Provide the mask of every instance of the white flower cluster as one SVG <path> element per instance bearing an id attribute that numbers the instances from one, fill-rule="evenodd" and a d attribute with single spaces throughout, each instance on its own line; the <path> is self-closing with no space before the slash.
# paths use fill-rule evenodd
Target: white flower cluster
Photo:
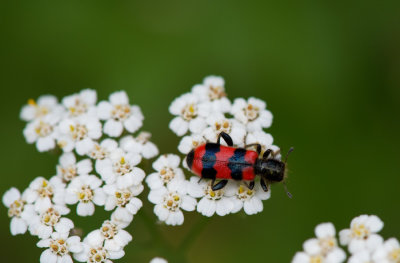
<path id="1" fill-rule="evenodd" d="M 391 238 L 385 241 L 378 233 L 383 227 L 383 222 L 375 215 L 362 215 L 351 220 L 350 229 L 344 229 L 339 232 L 340 245 L 347 247 L 350 256 L 347 261 L 349 263 L 400 263 L 400 246 L 399 241 L 395 238 Z M 316 238 L 307 240 L 303 245 L 304 251 L 296 253 L 295 257 L 293 258 L 292 263 L 313 263 L 317 262 L 340 263 L 346 261 L 346 254 L 344 250 L 338 246 L 336 236 L 335 229 L 332 223 L 324 223 L 317 226 L 315 230 Z"/>
<path id="2" fill-rule="evenodd" d="M 246 100 L 241 98 L 234 100 L 233 104 L 226 96 L 223 77 L 210 76 L 205 78 L 202 84 L 195 85 L 190 92 L 182 95 L 174 100 L 169 108 L 170 113 L 176 115 L 169 125 L 172 131 L 182 138 L 177 149 L 183 154 L 187 154 L 196 147 L 207 142 L 216 142 L 219 134 L 224 132 L 230 135 L 236 148 L 250 144 L 260 143 L 263 151 L 270 149 L 277 153 L 279 148 L 273 145 L 273 137 L 262 129 L 270 127 L 272 122 L 272 114 L 267 110 L 265 101 L 254 98 Z M 154 211 L 160 220 L 169 225 L 182 225 L 184 218 L 181 210 L 190 211 L 196 210 L 203 215 L 210 217 L 215 214 L 221 216 L 238 212 L 243 208 L 248 215 L 255 214 L 264 210 L 262 201 L 270 197 L 271 191 L 264 192 L 258 184 L 251 190 L 246 182 L 229 181 L 223 189 L 212 191 L 210 180 L 204 179 L 199 184 L 199 177 L 193 176 L 187 181 L 180 166 L 181 161 L 178 156 L 171 154 L 161 155 L 153 164 L 153 168 L 157 171 L 148 176 L 146 181 L 151 190 L 148 197 L 150 201 L 155 204 Z M 276 158 L 281 158 L 278 153 Z M 186 167 L 186 161 L 182 165 Z"/>
<path id="3" fill-rule="evenodd" d="M 142 132 L 135 137 L 129 135 L 142 127 L 143 116 L 138 106 L 131 106 L 126 93 L 122 91 L 111 94 L 108 101 L 102 101 L 96 105 L 97 95 L 94 90 L 84 90 L 79 93 L 64 98 L 59 105 L 56 98 L 48 95 L 40 97 L 35 103 L 32 99 L 22 110 L 20 117 L 28 123 L 23 133 L 29 143 L 35 143 L 38 151 L 47 151 L 59 146 L 63 152 L 59 159 L 55 175 L 48 180 L 42 177 L 35 178 L 26 190 L 21 194 L 16 188 L 12 188 L 5 193 L 2 201 L 8 209 L 8 214 L 11 219 L 11 235 L 23 234 L 28 231 L 39 238 L 38 247 L 46 248 L 40 259 L 40 263 L 70 263 L 74 257 L 78 262 L 104 262 L 109 263 L 124 256 L 124 247 L 132 240 L 132 236 L 124 230 L 132 221 L 134 216 L 142 206 L 141 200 L 137 198 L 144 188 L 142 182 L 145 177 L 144 171 L 137 166 L 143 158 L 152 158 L 158 154 L 158 148 L 150 141 L 150 133 Z M 96 206 L 104 206 L 105 210 L 112 211 L 110 220 L 106 220 L 99 229 L 92 231 L 81 241 L 80 237 L 73 235 L 74 222 L 65 217 L 71 211 L 67 206 L 77 204 L 76 213 L 80 216 L 93 216 Z"/>

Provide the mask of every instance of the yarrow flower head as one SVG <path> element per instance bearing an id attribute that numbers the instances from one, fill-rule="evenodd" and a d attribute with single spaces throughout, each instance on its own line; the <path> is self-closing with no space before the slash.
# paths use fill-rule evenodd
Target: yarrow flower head
<path id="1" fill-rule="evenodd" d="M 78 253 L 82 251 L 83 247 L 78 236 L 69 236 L 69 233 L 65 233 L 53 232 L 50 238 L 40 240 L 37 244 L 37 246 L 43 248 L 47 248 L 41 255 L 40 262 L 43 263 L 73 262 L 71 255 L 73 253 Z"/>
<path id="2" fill-rule="evenodd" d="M 168 183 L 166 187 L 164 186 L 151 190 L 148 197 L 150 202 L 155 203 L 154 212 L 157 215 L 159 220 L 164 222 L 168 225 L 182 225 L 184 221 L 184 216 L 182 210 L 189 211 L 193 211 L 196 206 L 196 199 L 192 197 L 187 194 L 187 183 L 186 179 L 181 181 L 175 181 Z"/>
<path id="3" fill-rule="evenodd" d="M 379 245 L 384 241 L 381 236 L 377 234 L 383 227 L 383 223 L 377 216 L 373 215 L 370 216 L 366 215 L 362 215 L 351 220 L 350 229 L 345 229 L 339 232 L 340 237 L 340 241 L 342 245 L 349 245 L 349 251 L 352 253 L 365 249 L 370 250 Z"/>
<path id="4" fill-rule="evenodd" d="M 48 95 L 39 97 L 38 101 L 30 100 L 23 108 L 19 117 L 28 123 L 24 130 L 24 135 L 28 143 L 35 143 L 40 152 L 58 148 L 62 150 L 56 169 L 56 175 L 49 179 L 42 177 L 34 178 L 22 195 L 16 188 L 9 189 L 3 196 L 2 202 L 8 209 L 8 214 L 11 219 L 10 228 L 12 235 L 23 234 L 27 232 L 39 238 L 38 247 L 45 248 L 40 258 L 40 263 L 72 263 L 74 259 L 83 262 L 104 262 L 109 263 L 124 256 L 124 247 L 132 240 L 132 236 L 124 230 L 132 221 L 134 216 L 142 206 L 142 201 L 137 197 L 143 190 L 144 171 L 138 167 L 142 159 L 152 158 L 158 154 L 157 146 L 150 141 L 151 133 L 141 131 L 132 134 L 140 129 L 144 118 L 139 107 L 130 104 L 126 93 L 122 91 L 111 94 L 108 101 L 101 101 L 98 105 L 96 91 L 87 89 L 63 98 L 60 104 L 54 96 Z M 105 220 L 100 228 L 91 232 L 80 243 L 80 237 L 73 234 L 82 232 L 75 225 L 73 221 L 67 217 L 71 210 L 67 205 L 76 205 L 76 214 L 83 216 L 92 216 L 95 211 L 95 205 L 111 212 L 110 219 Z"/>
<path id="5" fill-rule="evenodd" d="M 247 130 L 250 132 L 258 131 L 264 128 L 269 128 L 272 123 L 272 115 L 270 111 L 266 110 L 266 103 L 259 99 L 251 97 L 247 101 L 241 98 L 235 100 L 231 110 L 231 114 L 238 120 L 247 126 Z"/>
<path id="6" fill-rule="evenodd" d="M 135 105 L 131 106 L 129 103 L 129 99 L 125 91 L 120 91 L 114 93 L 109 96 L 109 101 L 101 101 L 97 108 L 99 118 L 106 121 L 104 127 L 104 133 L 112 137 L 120 137 L 125 128 L 128 132 L 132 133 L 138 130 L 142 126 L 142 122 L 144 118 L 141 111 L 139 107 Z"/>
<path id="7" fill-rule="evenodd" d="M 106 195 L 103 189 L 100 187 L 103 182 L 100 179 L 93 175 L 82 175 L 72 180 L 67 189 L 65 199 L 67 204 L 73 204 L 78 203 L 77 210 L 77 214 L 81 216 L 90 216 L 94 214 L 95 208 L 94 204 L 100 206 L 104 206 L 106 199 Z"/>
<path id="8" fill-rule="evenodd" d="M 76 156 L 72 153 L 63 153 L 59 159 L 59 163 L 56 168 L 57 170 L 57 176 L 62 179 L 63 182 L 65 183 L 69 182 L 75 178 L 81 176 L 79 175 L 84 175 L 89 174 L 92 170 L 92 163 L 89 159 L 85 159 L 78 162 L 76 160 Z"/>
<path id="9" fill-rule="evenodd" d="M 179 168 L 180 160 L 179 156 L 172 154 L 166 154 L 159 157 L 153 164 L 153 169 L 157 171 L 157 172 L 149 174 L 146 179 L 146 182 L 151 189 L 161 188 L 163 186 L 173 181 L 183 181 L 185 178 L 184 174 L 181 168 Z"/>
<path id="10" fill-rule="evenodd" d="M 216 143 L 219 137 L 223 133 L 227 134 L 232 139 L 233 147 L 240 148 L 250 145 L 260 144 L 262 153 L 268 150 L 272 151 L 271 157 L 280 161 L 279 148 L 273 145 L 273 137 L 262 129 L 271 127 L 272 121 L 272 113 L 266 109 L 266 102 L 252 97 L 247 100 L 240 98 L 234 100 L 233 105 L 226 95 L 224 78 L 216 76 L 210 76 L 205 78 L 201 84 L 196 84 L 189 93 L 184 94 L 174 100 L 169 107 L 169 112 L 175 116 L 169 124 L 170 129 L 178 136 L 182 137 L 177 149 L 183 154 L 187 154 L 197 147 L 209 142 Z M 188 194 L 200 199 L 197 205 L 197 211 L 206 216 L 211 216 L 216 213 L 221 216 L 238 212 L 243 209 L 249 215 L 263 211 L 262 201 L 269 199 L 271 192 L 270 188 L 261 188 L 258 184 L 254 187 L 249 187 L 249 181 L 235 182 L 229 182 L 224 188 L 217 191 L 211 191 L 211 180 L 203 178 L 201 183 L 196 183 L 201 179 L 195 177 L 190 179 Z M 161 185 L 161 181 L 153 174 L 146 180 L 151 188 Z M 185 158 L 182 165 L 189 170 Z M 220 140 L 220 144 L 227 144 L 224 140 Z"/>
<path id="11" fill-rule="evenodd" d="M 78 93 L 67 96 L 63 98 L 62 103 L 68 112 L 68 117 L 72 118 L 87 115 L 94 116 L 96 113 L 95 105 L 97 101 L 97 91 L 90 89 L 85 89 Z"/>
<path id="12" fill-rule="evenodd" d="M 188 191 L 190 195 L 196 198 L 201 198 L 197 205 L 197 211 L 203 215 L 210 217 L 216 213 L 217 215 L 222 216 L 226 215 L 233 212 L 234 206 L 234 196 L 236 189 L 234 182 L 230 182 L 224 188 L 219 190 L 213 191 L 211 187 L 211 182 L 205 180 L 199 183 L 199 178 L 194 176 L 190 178 L 190 183 L 188 187 Z"/>
<path id="13" fill-rule="evenodd" d="M 362 215 L 353 219 L 351 223 L 351 229 L 344 229 L 339 232 L 341 246 L 342 245 L 347 247 L 350 255 L 347 263 L 400 263 L 400 246 L 398 240 L 394 238 L 389 239 L 384 242 L 382 237 L 376 233 L 383 228 L 383 222 L 375 215 Z M 344 262 L 346 258 L 346 254 L 343 249 L 339 248 L 335 233 L 335 227 L 330 223 L 324 223 L 317 226 L 315 230 L 317 238 L 307 240 L 303 245 L 304 251 L 296 253 L 292 261 L 293 263 L 338 262 Z"/>
<path id="14" fill-rule="evenodd" d="M 12 235 L 24 234 L 27 230 L 28 226 L 28 222 L 27 222 L 22 218 L 22 214 L 27 203 L 26 199 L 20 194 L 19 190 L 15 188 L 11 188 L 4 194 L 2 199 L 3 203 L 8 209 L 8 215 L 11 219 L 10 228 Z"/>
<path id="15" fill-rule="evenodd" d="M 308 239 L 303 245 L 304 251 L 297 253 L 291 263 L 306 263 L 323 262 L 336 263 L 344 262 L 346 255 L 344 251 L 337 246 L 336 232 L 333 224 L 329 223 L 323 223 L 318 225 L 315 229 L 316 238 Z"/>

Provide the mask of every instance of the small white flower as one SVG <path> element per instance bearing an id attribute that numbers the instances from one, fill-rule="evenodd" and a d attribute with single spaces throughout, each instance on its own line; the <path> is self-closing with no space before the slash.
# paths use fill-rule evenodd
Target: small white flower
<path id="1" fill-rule="evenodd" d="M 104 139 L 100 144 L 96 142 L 94 144 L 92 149 L 88 152 L 88 156 L 93 159 L 96 160 L 102 160 L 110 156 L 110 153 L 118 148 L 118 144 L 115 140 L 111 139 Z"/>
<path id="2" fill-rule="evenodd" d="M 79 203 L 77 207 L 77 214 L 81 216 L 90 216 L 94 214 L 95 209 L 94 204 L 102 207 L 105 203 L 106 199 L 106 195 L 101 187 L 102 180 L 93 175 L 81 175 L 81 176 L 74 178 L 69 185 L 66 192 L 66 204 L 72 204 Z"/>
<path id="3" fill-rule="evenodd" d="M 235 99 L 234 103 L 231 110 L 232 115 L 238 120 L 247 126 L 247 130 L 250 132 L 258 131 L 263 128 L 267 128 L 271 126 L 272 122 L 272 115 L 270 111 L 266 110 L 266 103 L 259 99 L 251 97 L 247 101 L 242 98 Z"/>
<path id="4" fill-rule="evenodd" d="M 112 137 L 119 137 L 122 133 L 125 128 L 128 132 L 132 133 L 138 130 L 142 126 L 142 122 L 144 118 L 139 107 L 135 105 L 131 106 L 129 103 L 129 99 L 125 91 L 121 91 L 110 94 L 109 101 L 102 101 L 98 104 L 97 109 L 97 113 L 100 119 L 106 121 L 104 128 L 104 133 Z"/>
<path id="5" fill-rule="evenodd" d="M 22 213 L 22 217 L 27 221 L 29 221 L 29 230 L 31 234 L 37 236 L 41 239 L 45 239 L 49 238 L 54 231 L 62 233 L 68 233 L 74 226 L 73 222 L 69 219 L 61 216 L 68 214 L 70 211 L 66 206 L 60 206 L 56 205 L 49 208 L 45 211 L 39 214 L 36 213 L 32 205 L 26 205 L 24 212 Z"/>
<path id="6" fill-rule="evenodd" d="M 329 223 L 323 223 L 318 225 L 315 229 L 315 233 L 317 238 L 313 238 L 306 241 L 303 245 L 304 252 L 297 252 L 291 263 L 312 263 L 317 262 L 340 263 L 345 260 L 346 256 L 345 252 L 337 246 L 337 241 L 335 236 L 336 232 L 333 224 Z"/>
<path id="7" fill-rule="evenodd" d="M 28 100 L 28 104 L 23 107 L 20 114 L 20 118 L 25 121 L 29 122 L 30 121 L 41 119 L 48 115 L 61 116 L 64 111 L 62 106 L 58 102 L 56 97 L 51 95 L 43 95 L 38 98 L 37 102 L 32 99 Z"/>
<path id="8" fill-rule="evenodd" d="M 142 184 L 135 186 L 118 188 L 117 184 L 112 184 L 110 185 L 105 185 L 103 188 L 107 196 L 105 206 L 105 210 L 110 211 L 117 207 L 112 216 L 113 221 L 119 222 L 124 227 L 128 225 L 133 219 L 133 215 L 135 215 L 142 206 L 142 201 L 136 197 L 142 192 L 144 188 Z"/>
<path id="9" fill-rule="evenodd" d="M 147 176 L 146 181 L 150 189 L 154 189 L 159 188 L 165 185 L 174 180 L 186 180 L 183 171 L 179 168 L 180 160 L 179 156 L 172 154 L 164 154 L 157 159 L 153 164 L 153 169 L 158 171 Z"/>
<path id="10" fill-rule="evenodd" d="M 172 103 L 169 108 L 170 113 L 177 116 L 170 122 L 169 127 L 170 129 L 179 136 L 183 136 L 189 129 L 193 133 L 201 133 L 205 129 L 206 125 L 205 117 L 207 117 L 209 113 L 210 107 L 202 103 L 202 107 L 200 110 L 200 103 L 199 98 L 192 94 L 186 93 L 175 99 Z"/>
<path id="11" fill-rule="evenodd" d="M 203 84 L 195 85 L 192 89 L 192 93 L 197 97 L 199 97 L 200 101 L 211 101 L 211 106 L 212 112 L 226 113 L 230 111 L 231 105 L 230 101 L 226 98 L 225 87 L 224 89 L 225 82 L 222 77 L 214 76 L 208 76 L 203 80 Z"/>
<path id="12" fill-rule="evenodd" d="M 400 246 L 399 241 L 395 238 L 390 238 L 384 242 L 382 246 L 379 246 L 376 250 L 373 255 L 373 258 L 374 262 L 381 263 L 399 263 L 400 261 Z"/>
<path id="13" fill-rule="evenodd" d="M 150 262 L 151 263 L 168 263 L 168 261 L 164 259 L 159 257 L 157 257 L 153 258 Z"/>
<path id="14" fill-rule="evenodd" d="M 88 153 L 93 148 L 94 144 L 94 140 L 99 139 L 102 135 L 102 127 L 100 123 L 97 118 L 85 115 L 78 118 L 72 118 L 65 119 L 59 123 L 59 131 L 60 135 L 57 141 L 58 145 L 62 148 L 64 152 L 70 152 L 75 149 L 79 155 L 84 155 Z"/>
<path id="15" fill-rule="evenodd" d="M 352 255 L 351 256 L 348 261 L 348 263 L 371 263 L 376 262 L 372 260 L 372 257 L 370 251 L 366 250 L 361 250 Z M 382 263 L 385 261 L 375 261 L 378 263 Z"/>
<path id="16" fill-rule="evenodd" d="M 141 154 L 144 158 L 148 159 L 152 158 L 158 155 L 159 151 L 156 145 L 150 141 L 151 135 L 149 132 L 140 132 L 138 136 L 135 139 L 133 136 L 129 135 L 122 138 L 120 142 L 121 148 L 127 152 L 131 152 Z"/>
<path id="17" fill-rule="evenodd" d="M 122 258 L 125 254 L 125 253 L 122 249 L 117 251 L 112 251 L 107 249 L 101 245 L 99 247 L 98 242 L 98 240 L 93 238 L 86 237 L 83 242 L 83 251 L 79 253 L 75 253 L 74 256 L 75 259 L 80 262 L 95 263 L 93 262 L 104 263 L 112 263 L 112 261 L 110 260 L 118 259 Z"/>
<path id="18" fill-rule="evenodd" d="M 190 183 L 188 187 L 188 194 L 193 197 L 197 198 L 201 198 L 197 205 L 197 211 L 203 215 L 210 217 L 216 213 L 217 215 L 222 216 L 226 215 L 232 212 L 234 207 L 233 195 L 235 194 L 236 188 L 236 184 L 230 180 L 225 187 L 217 191 L 213 191 L 211 185 L 211 180 L 203 179 L 200 183 L 198 182 L 200 178 L 193 175 L 190 179 Z"/>
<path id="19" fill-rule="evenodd" d="M 193 134 L 189 136 L 184 136 L 181 140 L 179 144 L 178 149 L 181 153 L 186 154 L 187 154 L 193 149 L 205 143 L 206 143 L 206 139 L 201 135 L 197 134 Z"/>
<path id="20" fill-rule="evenodd" d="M 10 229 L 12 235 L 24 234 L 27 230 L 28 224 L 25 220 L 21 218 L 21 215 L 27 202 L 21 196 L 19 190 L 13 187 L 4 194 L 2 198 L 3 203 L 8 209 L 8 216 L 11 218 Z"/>
<path id="21" fill-rule="evenodd" d="M 126 231 L 122 229 L 120 225 L 112 221 L 106 220 L 102 226 L 99 230 L 95 230 L 88 234 L 87 239 L 90 240 L 90 243 L 95 244 L 96 248 L 102 246 L 104 241 L 104 249 L 111 251 L 117 251 L 121 250 L 132 240 L 132 236 Z"/>
<path id="22" fill-rule="evenodd" d="M 55 141 L 57 137 L 57 133 L 56 128 L 61 116 L 54 114 L 48 114 L 42 118 L 34 120 L 28 123 L 23 131 L 24 136 L 28 144 L 36 143 L 36 147 L 40 153 L 41 152 L 48 151 L 55 148 L 56 144 Z"/>
<path id="23" fill-rule="evenodd" d="M 351 221 L 350 229 L 345 229 L 339 232 L 340 240 L 341 245 L 349 245 L 349 251 L 354 254 L 355 253 L 362 250 L 367 250 L 372 251 L 383 242 L 383 238 L 379 235 L 375 233 L 379 232 L 383 227 L 383 223 L 377 216 L 373 215 L 370 216 L 366 215 L 362 215 L 355 218 Z"/>
<path id="24" fill-rule="evenodd" d="M 246 133 L 246 127 L 242 124 L 234 119 L 227 119 L 222 115 L 212 115 L 206 119 L 209 126 L 203 131 L 203 136 L 210 142 L 217 142 L 217 139 L 220 133 L 223 132 L 229 134 L 232 139 L 234 145 L 239 146 L 244 146 L 244 140 Z M 221 140 L 221 144 L 225 144 L 225 140 Z"/>
<path id="25" fill-rule="evenodd" d="M 258 182 L 257 182 L 252 190 L 247 187 L 243 182 L 239 182 L 241 183 L 237 183 L 236 190 L 233 200 L 234 204 L 234 208 L 232 210 L 232 214 L 240 211 L 243 207 L 246 214 L 250 215 L 258 213 L 263 210 L 263 205 L 262 200 L 266 200 L 270 198 L 271 194 L 271 188 L 265 193 Z"/>
<path id="26" fill-rule="evenodd" d="M 56 168 L 57 168 L 57 176 L 61 178 L 64 182 L 68 182 L 80 175 L 89 174 L 92 170 L 92 164 L 90 160 L 91 159 L 85 159 L 78 162 L 76 162 L 76 158 L 74 154 L 72 153 L 64 153 L 60 156 L 59 161 L 59 163 Z"/>
<path id="27" fill-rule="evenodd" d="M 46 210 L 51 207 L 52 207 L 52 203 L 60 205 L 64 205 L 64 194 L 65 186 L 60 178 L 54 175 L 49 181 L 42 177 L 35 178 L 29 186 L 29 188 L 24 191 L 24 197 L 29 204 L 33 203 L 36 211 L 38 212 L 42 212 Z"/>
<path id="28" fill-rule="evenodd" d="M 80 91 L 80 93 L 70 95 L 63 98 L 62 103 L 68 110 L 70 118 L 71 117 L 76 117 L 86 115 L 94 116 L 95 114 L 95 106 L 97 99 L 97 94 L 95 90 L 87 89 Z"/>
<path id="29" fill-rule="evenodd" d="M 116 149 L 110 154 L 110 158 L 105 158 L 107 159 L 97 161 L 96 168 L 97 172 L 101 175 L 102 179 L 108 184 L 112 184 L 116 182 L 119 188 L 128 187 L 135 185 L 140 185 L 145 177 L 145 174 L 143 170 L 134 166 L 140 163 L 141 159 L 141 155 L 134 153 L 126 153 L 121 149 Z"/>
<path id="30" fill-rule="evenodd" d="M 151 190 L 148 196 L 149 201 L 155 204 L 154 212 L 157 216 L 159 220 L 164 222 L 168 225 L 182 225 L 184 221 L 184 217 L 181 209 L 187 211 L 193 211 L 196 206 L 196 199 L 188 195 L 187 194 L 187 181 L 173 181 L 168 184 L 167 187 L 163 187 Z"/>
<path id="31" fill-rule="evenodd" d="M 273 142 L 273 137 L 268 133 L 263 132 L 265 131 L 254 131 L 256 132 L 249 133 L 247 134 L 246 139 L 246 145 L 255 144 L 260 144 L 262 147 L 262 152 L 263 152 L 268 149 L 272 149 L 274 152 L 278 149 L 274 149 L 271 147 Z"/>
<path id="32" fill-rule="evenodd" d="M 78 236 L 73 236 L 69 237 L 69 233 L 65 233 L 53 232 L 51 238 L 40 240 L 37 244 L 37 246 L 43 248 L 47 248 L 41 255 L 40 259 L 40 263 L 72 263 L 71 253 L 78 253 L 82 251 L 83 247 Z"/>

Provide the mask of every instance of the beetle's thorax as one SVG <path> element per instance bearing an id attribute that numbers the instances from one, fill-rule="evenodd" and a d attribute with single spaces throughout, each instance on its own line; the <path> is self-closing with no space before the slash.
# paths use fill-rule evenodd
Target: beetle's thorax
<path id="1" fill-rule="evenodd" d="M 254 169 L 256 174 L 259 175 L 272 182 L 280 182 L 284 179 L 285 167 L 285 163 L 279 160 L 274 159 L 270 158 L 265 158 L 267 159 L 258 159 L 255 165 Z"/>

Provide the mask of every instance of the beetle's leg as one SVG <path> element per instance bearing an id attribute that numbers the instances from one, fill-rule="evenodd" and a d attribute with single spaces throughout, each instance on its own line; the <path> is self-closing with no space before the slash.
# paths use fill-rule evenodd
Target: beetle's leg
<path id="1" fill-rule="evenodd" d="M 269 187 L 268 188 L 268 183 L 267 185 L 262 177 L 260 180 L 260 184 L 262 188 L 264 191 L 265 192 L 267 192 Z"/>
<path id="2" fill-rule="evenodd" d="M 248 187 L 250 190 L 254 190 L 253 189 L 255 185 L 255 181 L 253 181 L 255 180 L 251 181 Z"/>
<path id="3" fill-rule="evenodd" d="M 259 155 L 260 155 L 262 147 L 260 144 L 256 143 L 252 144 L 250 144 L 245 146 L 245 148 L 247 148 L 251 147 L 256 146 L 256 151 L 258 154 Z"/>
<path id="4" fill-rule="evenodd" d="M 219 181 L 216 185 L 215 183 L 215 186 L 213 182 L 212 189 L 214 191 L 216 191 L 221 189 L 226 186 L 226 185 L 228 182 L 228 180 L 223 180 Z"/>
<path id="5" fill-rule="evenodd" d="M 198 181 L 199 184 L 201 182 L 203 178 L 201 176 Z"/>
<path id="6" fill-rule="evenodd" d="M 220 143 L 221 136 L 227 144 L 229 146 L 233 146 L 233 142 L 231 136 L 224 132 L 221 132 L 218 136 L 217 144 L 221 144 Z"/>
<path id="7" fill-rule="evenodd" d="M 265 159 L 269 157 L 269 156 L 272 152 L 272 150 L 270 149 L 268 149 L 264 152 L 263 157 Z"/>
<path id="8" fill-rule="evenodd" d="M 254 188 L 255 182 L 256 181 L 250 181 L 252 182 L 248 183 L 245 181 L 243 182 L 245 186 L 251 190 Z"/>

